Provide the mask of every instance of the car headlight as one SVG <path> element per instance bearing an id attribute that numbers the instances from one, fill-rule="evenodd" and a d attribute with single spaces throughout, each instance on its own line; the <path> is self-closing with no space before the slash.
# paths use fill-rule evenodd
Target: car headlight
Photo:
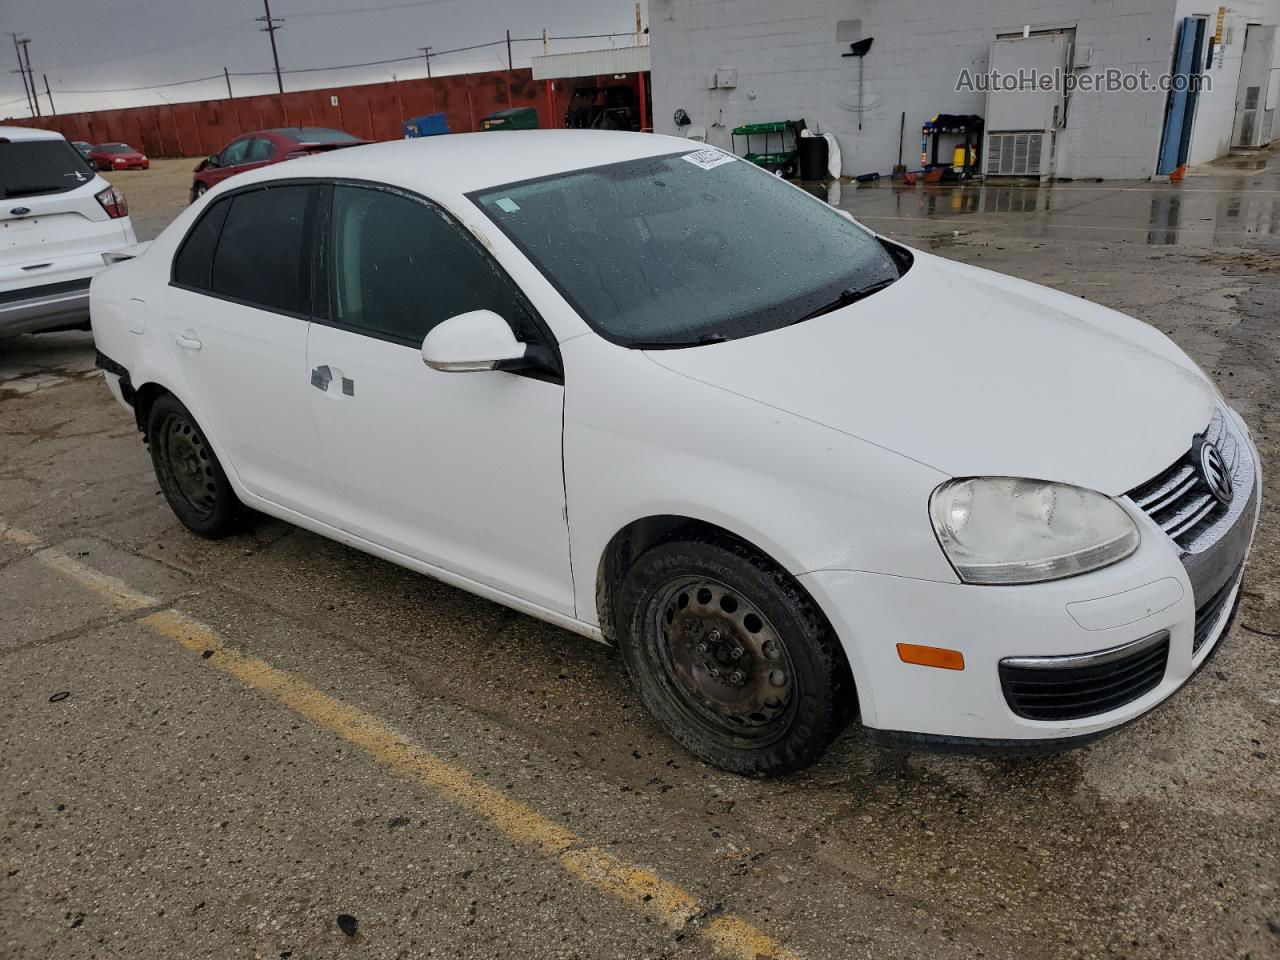
<path id="1" fill-rule="evenodd" d="M 1017 478 L 993 477 L 949 481 L 936 489 L 931 497 L 930 514 L 940 544 L 964 583 L 998 585 L 1035 583 L 1077 575 L 1107 566 L 1131 555 L 1139 546 L 1140 534 L 1133 520 L 1113 499 L 1093 491 L 1069 485 Z"/>

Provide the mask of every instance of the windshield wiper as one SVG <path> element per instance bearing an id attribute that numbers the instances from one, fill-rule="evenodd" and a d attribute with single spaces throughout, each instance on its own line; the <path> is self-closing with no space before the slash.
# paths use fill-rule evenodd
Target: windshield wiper
<path id="1" fill-rule="evenodd" d="M 26 185 L 7 187 L 4 191 L 4 195 L 9 198 L 39 193 L 59 191 L 63 190 L 64 186 L 60 184 L 52 185 Z"/>
<path id="2" fill-rule="evenodd" d="M 896 282 L 898 278 L 887 278 L 872 283 L 863 287 L 846 289 L 840 292 L 835 299 L 815 309 L 793 321 L 792 324 L 798 324 L 849 305 L 867 297 L 887 287 Z"/>
<path id="3" fill-rule="evenodd" d="M 727 338 L 720 333 L 710 333 L 692 339 L 680 340 L 664 340 L 630 341 L 627 346 L 634 348 L 647 349 L 674 349 L 725 342 Z"/>

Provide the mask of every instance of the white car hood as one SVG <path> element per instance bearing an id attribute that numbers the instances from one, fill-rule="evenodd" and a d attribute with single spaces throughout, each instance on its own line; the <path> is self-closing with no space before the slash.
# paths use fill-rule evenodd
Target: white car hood
<path id="1" fill-rule="evenodd" d="M 900 281 L 867 299 L 809 321 L 761 335 L 687 349 L 648 352 L 650 359 L 674 372 L 825 425 L 896 452 L 954 476 L 1018 476 L 1063 482 L 1118 495 L 1149 479 L 1182 456 L 1210 419 L 1218 394 L 1199 370 L 1165 335 L 1131 317 L 1057 291 L 916 251 L 914 265 Z"/>

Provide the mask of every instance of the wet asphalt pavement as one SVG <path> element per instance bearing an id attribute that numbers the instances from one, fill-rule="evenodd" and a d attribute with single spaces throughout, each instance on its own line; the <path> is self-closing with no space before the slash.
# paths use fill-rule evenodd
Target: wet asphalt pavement
<path id="1" fill-rule="evenodd" d="M 853 725 L 818 766 L 785 780 L 753 782 L 703 766 L 653 730 L 611 650 L 278 522 L 264 519 L 245 535 L 214 543 L 186 534 L 161 499 L 140 437 L 93 370 L 90 338 L 72 333 L 0 342 L 0 957 L 346 957 L 1254 957 L 1280 956 L 1280 575 L 1276 515 L 1280 489 L 1267 474 L 1263 514 L 1239 618 L 1215 660 L 1178 696 L 1148 717 L 1082 751 L 1024 761 L 904 753 L 877 748 Z M 1213 375 L 1253 428 L 1266 463 L 1279 462 L 1280 159 L 1266 168 L 1247 161 L 1196 170 L 1181 184 L 1117 183 L 907 188 L 842 185 L 836 201 L 882 232 L 943 255 L 1038 281 L 1137 315 L 1167 332 Z M 151 172 L 120 175 L 144 239 L 184 204 L 190 161 L 158 161 Z"/>

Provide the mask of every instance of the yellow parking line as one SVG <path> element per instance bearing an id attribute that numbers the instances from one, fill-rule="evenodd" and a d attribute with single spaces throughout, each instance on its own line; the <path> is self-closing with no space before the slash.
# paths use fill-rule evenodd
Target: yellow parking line
<path id="1" fill-rule="evenodd" d="M 750 960 L 799 960 L 798 955 L 744 919 L 730 914 L 709 915 L 693 894 L 650 871 L 595 846 L 571 830 L 542 816 L 530 807 L 415 744 L 370 713 L 336 699 L 291 674 L 227 645 L 212 629 L 173 609 L 161 609 L 139 619 L 145 627 L 195 653 L 213 652 L 199 661 L 235 677 L 248 687 L 275 697 L 289 709 L 365 751 L 380 765 L 435 792 L 463 810 L 487 821 L 518 845 L 539 851 L 586 885 L 626 903 L 672 929 L 704 937 L 725 955 Z M 40 540 L 30 533 L 0 524 L 0 538 L 28 549 L 35 559 L 122 609 L 131 612 L 159 605 L 155 600 L 57 550 L 40 547 Z"/>

